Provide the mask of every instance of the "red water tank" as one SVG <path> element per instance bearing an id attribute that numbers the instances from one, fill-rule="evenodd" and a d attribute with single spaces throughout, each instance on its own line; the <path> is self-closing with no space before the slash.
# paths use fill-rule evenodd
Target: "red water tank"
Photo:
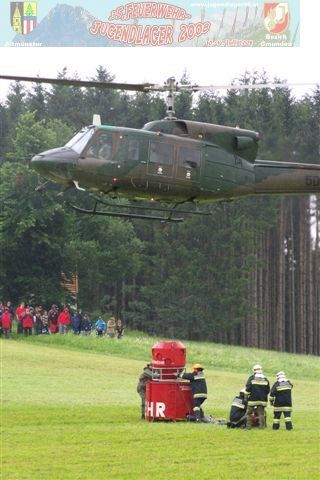
<path id="1" fill-rule="evenodd" d="M 192 391 L 189 382 L 177 379 L 177 374 L 185 368 L 186 362 L 186 348 L 180 341 L 172 342 L 159 342 L 154 345 L 152 349 L 152 363 L 153 379 L 147 384 L 146 393 L 146 419 L 150 421 L 155 420 L 186 420 L 187 416 L 192 413 Z"/>
<path id="2" fill-rule="evenodd" d="M 175 379 L 176 375 L 177 369 L 183 369 L 186 364 L 186 348 L 182 342 L 178 341 L 167 341 L 163 342 L 159 342 L 154 345 L 152 349 L 152 367 L 159 370 L 159 375 L 160 373 L 163 380 Z"/>
<path id="3" fill-rule="evenodd" d="M 165 382 L 157 381 L 152 381 L 147 384 L 146 395 L 146 410 L 145 415 L 147 420 L 151 421 L 156 420 L 186 420 L 188 416 L 192 413 L 192 393 L 190 385 L 187 382 L 170 380 Z"/>

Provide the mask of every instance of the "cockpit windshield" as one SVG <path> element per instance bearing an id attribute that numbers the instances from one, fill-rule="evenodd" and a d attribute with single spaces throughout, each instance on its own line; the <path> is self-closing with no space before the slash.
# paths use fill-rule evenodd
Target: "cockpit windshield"
<path id="1" fill-rule="evenodd" d="M 94 132 L 94 128 L 86 128 L 88 127 L 84 128 L 80 131 L 73 137 L 69 140 L 65 146 L 66 148 L 70 148 L 80 154 L 84 148 L 87 144 Z"/>

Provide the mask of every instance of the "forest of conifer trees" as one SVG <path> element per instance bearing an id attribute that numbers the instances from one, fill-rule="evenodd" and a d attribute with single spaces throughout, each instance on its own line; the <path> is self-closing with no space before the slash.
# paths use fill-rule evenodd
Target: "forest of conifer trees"
<path id="1" fill-rule="evenodd" d="M 78 216 L 66 207 L 56 185 L 51 185 L 41 194 L 35 192 L 39 177 L 29 167 L 29 159 L 38 152 L 64 144 L 81 126 L 91 124 L 93 113 L 100 113 L 104 124 L 139 128 L 146 122 L 165 117 L 165 103 L 159 95 L 125 93 L 54 86 L 50 89 L 37 85 L 27 89 L 21 83 L 12 83 L 8 95 L 0 106 L 0 300 L 18 302 L 22 299 L 48 305 L 69 300 L 61 284 L 61 273 L 70 276 L 77 271 L 79 280 L 78 305 L 89 312 L 101 311 L 105 308 L 113 309 L 130 328 L 168 337 L 210 341 L 300 353 L 319 354 L 320 286 L 320 246 L 319 229 L 320 198 L 315 196 L 259 197 L 211 205 L 212 216 L 203 218 L 191 217 L 182 224 L 167 225 L 139 220 L 126 220 Z M 262 137 L 258 158 L 314 163 L 319 163 L 320 88 L 316 87 L 302 98 L 295 98 L 289 89 L 267 89 L 256 91 L 228 91 L 226 95 L 202 94 L 195 99 L 188 93 L 178 94 L 176 100 L 176 114 L 180 118 L 232 126 L 236 125 L 261 132 Z M 239 80 L 246 83 L 265 82 L 269 80 L 266 73 L 245 73 Z M 114 76 L 103 67 L 98 67 L 94 79 L 112 81 Z M 68 76 L 65 69 L 58 76 Z M 190 81 L 186 74 L 181 82 Z"/>

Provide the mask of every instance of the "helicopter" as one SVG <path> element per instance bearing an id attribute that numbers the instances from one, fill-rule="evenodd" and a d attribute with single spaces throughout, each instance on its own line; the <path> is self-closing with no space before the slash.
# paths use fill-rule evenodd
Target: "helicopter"
<path id="1" fill-rule="evenodd" d="M 95 204 L 91 210 L 69 203 L 71 207 L 78 212 L 86 214 L 148 219 L 175 222 L 183 221 L 184 217 L 176 217 L 174 213 L 206 215 L 211 213 L 199 210 L 181 210 L 179 205 L 186 204 L 200 205 L 220 201 L 228 201 L 248 196 L 284 194 L 320 194 L 320 165 L 294 162 L 263 160 L 257 159 L 259 138 L 259 133 L 251 130 L 175 118 L 174 101 L 175 93 L 185 91 L 198 92 L 225 89 L 238 89 L 287 88 L 287 84 L 269 83 L 246 85 L 201 86 L 180 84 L 171 76 L 163 85 L 151 83 L 135 84 L 72 79 L 0 75 L 0 79 L 68 86 L 87 87 L 146 92 L 166 92 L 167 113 L 164 119 L 151 121 L 139 129 L 102 125 L 99 115 L 94 115 L 93 124 L 83 128 L 63 146 L 39 153 L 32 158 L 31 167 L 48 181 L 58 183 L 66 190 L 72 187 L 89 193 Z M 106 201 L 102 195 L 112 198 L 125 198 L 133 202 L 132 208 L 144 210 L 141 214 L 127 212 L 130 205 Z M 150 205 L 138 205 L 137 201 L 148 201 Z M 115 212 L 113 206 L 126 211 Z M 109 209 L 97 209 L 102 204 Z M 164 204 L 174 205 L 170 207 L 156 206 Z M 145 210 L 153 210 L 152 214 L 146 214 Z"/>

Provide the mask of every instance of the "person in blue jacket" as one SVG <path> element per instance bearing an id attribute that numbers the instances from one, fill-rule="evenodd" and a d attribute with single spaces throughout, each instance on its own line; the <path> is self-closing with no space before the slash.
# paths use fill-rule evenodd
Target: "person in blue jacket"
<path id="1" fill-rule="evenodd" d="M 78 309 L 72 317 L 71 321 L 74 334 L 79 335 L 81 331 L 82 316 Z"/>
<path id="2" fill-rule="evenodd" d="M 99 317 L 96 323 L 95 322 L 95 327 L 96 335 L 101 336 L 105 335 L 106 331 L 106 324 L 100 315 Z"/>

